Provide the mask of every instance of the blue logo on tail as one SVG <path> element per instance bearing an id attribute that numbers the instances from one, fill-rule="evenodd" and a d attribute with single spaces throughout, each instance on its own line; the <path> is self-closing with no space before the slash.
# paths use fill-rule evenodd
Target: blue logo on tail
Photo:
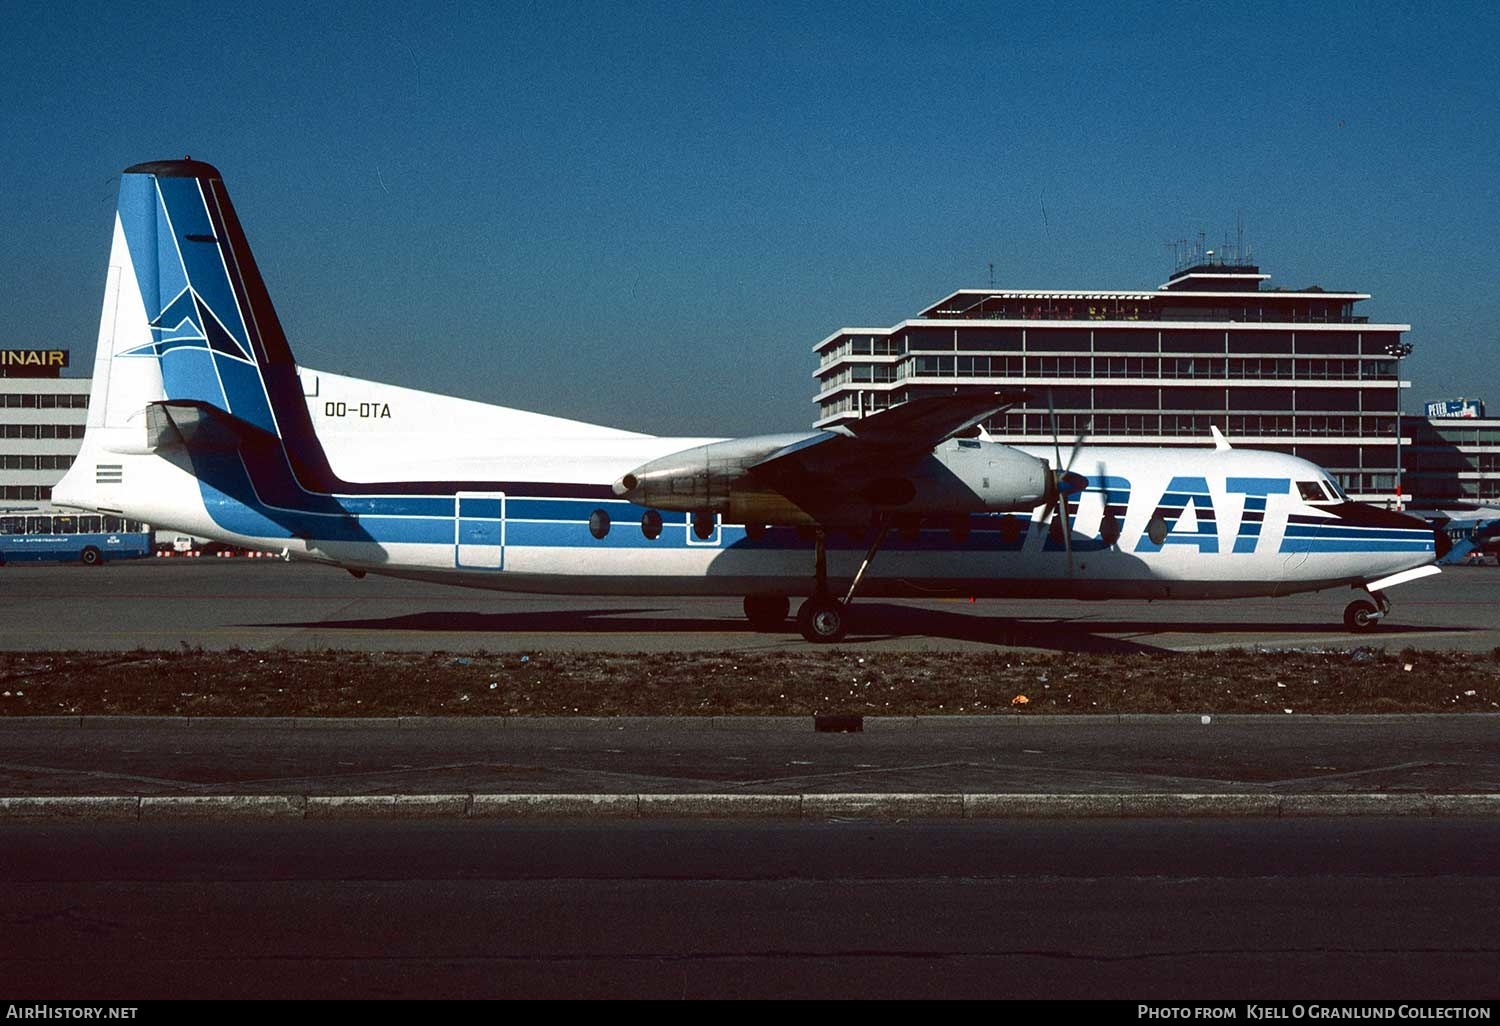
<path id="1" fill-rule="evenodd" d="M 119 354 L 126 357 L 149 357 L 158 359 L 168 399 L 203 401 L 273 434 L 278 433 L 260 371 L 252 355 L 254 349 L 229 270 L 229 253 L 196 178 L 128 174 L 122 175 L 118 212 L 154 341 Z"/>

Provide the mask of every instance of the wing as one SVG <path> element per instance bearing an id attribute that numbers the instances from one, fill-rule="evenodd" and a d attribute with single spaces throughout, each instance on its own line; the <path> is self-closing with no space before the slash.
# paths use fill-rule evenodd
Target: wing
<path id="1" fill-rule="evenodd" d="M 643 506 L 686 512 L 716 511 L 748 522 L 833 524 L 866 522 L 872 510 L 900 510 L 919 515 L 987 509 L 1030 509 L 1044 499 L 1050 488 L 1046 462 L 1006 446 L 985 442 L 982 462 L 966 459 L 968 478 L 932 453 L 934 448 L 992 415 L 1030 398 L 1025 392 L 1002 392 L 985 395 L 934 396 L 914 400 L 838 428 L 798 435 L 766 435 L 727 439 L 660 457 L 622 476 L 613 486 L 613 493 Z"/>
<path id="2" fill-rule="evenodd" d="M 747 468 L 748 475 L 761 487 L 775 491 L 815 517 L 856 497 L 882 505 L 894 499 L 888 489 L 906 486 L 895 481 L 928 457 L 935 447 L 977 425 L 985 419 L 1031 398 L 1026 392 L 999 392 L 986 394 L 924 397 L 912 400 L 835 429 L 802 439 L 770 454 Z"/>
<path id="3" fill-rule="evenodd" d="M 985 394 L 923 397 L 895 406 L 846 425 L 798 441 L 768 455 L 748 468 L 766 479 L 787 474 L 816 476 L 847 471 L 862 465 L 877 467 L 885 474 L 899 473 L 943 442 L 970 429 L 987 418 L 1032 398 L 1027 392 L 998 392 Z"/>

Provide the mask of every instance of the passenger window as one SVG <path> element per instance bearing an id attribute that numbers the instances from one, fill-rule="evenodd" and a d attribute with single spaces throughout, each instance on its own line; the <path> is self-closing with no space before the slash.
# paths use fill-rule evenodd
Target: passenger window
<path id="1" fill-rule="evenodd" d="M 1113 513 L 1109 513 L 1101 520 L 1100 533 L 1100 538 L 1107 545 L 1112 546 L 1118 541 L 1121 534 L 1121 525 L 1119 520 Z"/>
<path id="2" fill-rule="evenodd" d="M 1158 546 L 1163 545 L 1169 532 L 1168 526 L 1165 520 L 1160 514 L 1156 514 L 1147 522 L 1146 533 L 1152 543 Z"/>

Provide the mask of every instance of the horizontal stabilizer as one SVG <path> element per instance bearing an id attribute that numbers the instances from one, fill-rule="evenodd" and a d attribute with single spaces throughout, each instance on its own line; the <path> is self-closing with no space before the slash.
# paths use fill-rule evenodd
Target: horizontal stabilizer
<path id="1" fill-rule="evenodd" d="M 196 451 L 235 451 L 247 444 L 279 444 L 275 436 L 259 427 L 225 412 L 206 402 L 190 400 L 170 400 L 151 403 L 147 408 L 147 428 L 149 445 L 154 452 L 179 446 Z"/>

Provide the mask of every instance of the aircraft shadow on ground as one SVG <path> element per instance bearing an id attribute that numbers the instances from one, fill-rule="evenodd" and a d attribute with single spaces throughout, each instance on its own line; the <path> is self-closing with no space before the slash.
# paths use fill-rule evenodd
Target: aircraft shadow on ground
<path id="1" fill-rule="evenodd" d="M 1207 641 L 1214 634 L 1230 645 L 1236 637 L 1253 646 L 1256 635 L 1306 635 L 1308 643 L 1376 647 L 1400 642 L 1406 634 L 1467 633 L 1469 628 L 1389 625 L 1367 635 L 1352 635 L 1338 622 L 1261 622 L 1235 619 L 1174 622 L 1163 620 L 1096 619 L 1092 617 L 1020 618 L 873 602 L 852 607 L 854 615 L 844 646 L 900 638 L 927 638 L 962 641 L 1001 647 L 1019 647 L 1075 652 L 1161 652 L 1169 649 L 1151 640 L 1162 635 L 1190 635 Z M 688 634 L 732 634 L 778 642 L 797 639 L 795 623 L 789 618 L 781 631 L 757 632 L 742 618 L 696 617 L 662 609 L 613 607 L 494 613 L 463 611 L 415 613 L 389 617 L 258 624 L 250 626 L 279 629 L 426 632 L 437 634 L 495 634 L 554 633 L 567 635 Z"/>

